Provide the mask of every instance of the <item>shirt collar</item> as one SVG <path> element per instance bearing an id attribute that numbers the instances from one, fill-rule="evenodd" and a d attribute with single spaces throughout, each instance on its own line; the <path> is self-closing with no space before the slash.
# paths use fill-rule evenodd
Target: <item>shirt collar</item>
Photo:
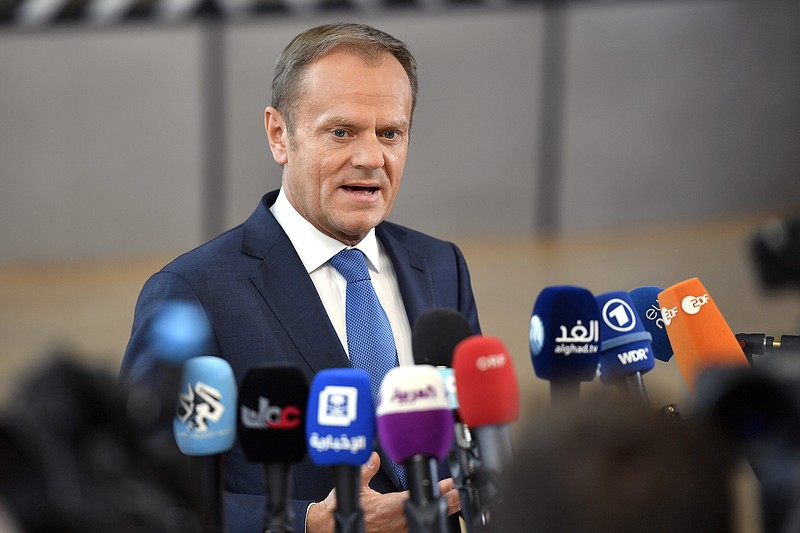
<path id="1" fill-rule="evenodd" d="M 309 274 L 326 264 L 328 260 L 341 250 L 349 247 L 338 241 L 322 233 L 298 213 L 288 200 L 282 187 L 277 198 L 270 210 L 289 238 Z M 379 272 L 379 245 L 373 227 L 364 238 L 352 248 L 360 249 L 365 255 L 369 266 L 374 272 Z"/>

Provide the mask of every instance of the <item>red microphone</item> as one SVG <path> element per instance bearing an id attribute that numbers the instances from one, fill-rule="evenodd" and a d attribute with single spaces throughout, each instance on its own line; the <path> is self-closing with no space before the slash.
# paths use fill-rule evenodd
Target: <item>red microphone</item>
<path id="1" fill-rule="evenodd" d="M 519 415 L 520 405 L 517 380 L 512 360 L 502 342 L 494 337 L 475 335 L 461 341 L 454 349 L 453 366 L 461 419 L 469 426 L 477 444 L 480 460 L 475 489 L 477 510 L 485 523 L 491 515 L 491 508 L 499 498 L 499 478 L 511 458 L 511 438 L 510 423 L 516 421 Z"/>

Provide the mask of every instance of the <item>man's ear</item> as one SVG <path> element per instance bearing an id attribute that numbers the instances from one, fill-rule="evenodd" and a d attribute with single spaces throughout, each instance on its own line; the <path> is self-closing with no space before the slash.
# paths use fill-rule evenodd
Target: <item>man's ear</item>
<path id="1" fill-rule="evenodd" d="M 270 106 L 265 109 L 265 128 L 268 139 L 269 146 L 275 162 L 282 166 L 288 162 L 288 154 L 287 150 L 289 140 L 287 127 L 283 115 L 276 109 Z"/>

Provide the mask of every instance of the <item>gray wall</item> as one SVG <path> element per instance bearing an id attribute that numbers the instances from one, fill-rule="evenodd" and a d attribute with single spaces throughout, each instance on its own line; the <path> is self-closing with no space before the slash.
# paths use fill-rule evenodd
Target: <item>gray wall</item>
<path id="1" fill-rule="evenodd" d="M 541 131 L 541 102 L 543 79 L 543 37 L 547 16 L 541 7 L 424 12 L 396 12 L 363 19 L 407 40 L 420 62 L 421 92 L 403 188 L 392 219 L 447 237 L 535 233 L 537 204 L 551 200 L 562 233 L 648 224 L 666 224 L 789 209 L 800 204 L 800 10 L 798 2 L 666 2 L 578 3 L 566 12 L 564 29 L 563 134 L 555 139 L 560 172 L 541 180 L 539 146 L 554 130 Z M 188 248 L 203 241 L 203 150 L 202 31 L 198 25 L 164 27 L 133 26 L 102 30 L 7 31 L 0 36 L 0 261 L 151 254 Z M 229 25 L 225 34 L 225 194 L 215 198 L 226 228 L 249 215 L 262 193 L 279 185 L 279 168 L 272 162 L 263 132 L 263 109 L 268 102 L 271 70 L 278 52 L 294 34 L 325 19 L 281 17 Z M 349 11 L 325 20 L 359 17 Z"/>

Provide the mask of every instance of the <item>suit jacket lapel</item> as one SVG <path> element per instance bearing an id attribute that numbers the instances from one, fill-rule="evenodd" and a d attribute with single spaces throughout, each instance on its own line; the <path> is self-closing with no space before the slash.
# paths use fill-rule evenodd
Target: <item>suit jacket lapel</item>
<path id="1" fill-rule="evenodd" d="M 436 306 L 433 283 L 429 268 L 425 257 L 409 247 L 406 241 L 406 233 L 404 229 L 398 226 L 382 222 L 376 229 L 377 235 L 383 245 L 393 264 L 409 322 L 412 326 L 421 313 Z"/>
<path id="2" fill-rule="evenodd" d="M 302 356 L 314 372 L 327 368 L 349 366 L 349 361 L 311 280 L 290 241 L 270 212 L 267 206 L 274 202 L 277 192 L 266 195 L 256 212 L 246 221 L 242 248 L 244 252 L 264 259 L 258 268 L 250 274 L 250 278 Z"/>

